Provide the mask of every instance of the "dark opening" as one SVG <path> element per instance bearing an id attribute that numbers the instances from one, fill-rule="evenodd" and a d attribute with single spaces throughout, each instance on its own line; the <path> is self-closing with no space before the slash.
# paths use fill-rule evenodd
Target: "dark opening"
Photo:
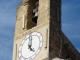
<path id="1" fill-rule="evenodd" d="M 38 14 L 38 10 L 39 0 L 29 0 L 28 12 L 27 10 L 28 14 L 27 15 L 27 27 L 26 25 L 27 29 L 30 29 L 36 26 L 37 24 Z"/>
<path id="2" fill-rule="evenodd" d="M 32 21 L 37 24 L 37 20 L 38 16 L 34 17 L 33 16 Z"/>
<path id="3" fill-rule="evenodd" d="M 32 14 L 33 14 L 32 19 L 32 21 L 36 24 L 37 24 L 38 14 L 38 8 L 39 2 L 37 1 L 34 6 Z"/>

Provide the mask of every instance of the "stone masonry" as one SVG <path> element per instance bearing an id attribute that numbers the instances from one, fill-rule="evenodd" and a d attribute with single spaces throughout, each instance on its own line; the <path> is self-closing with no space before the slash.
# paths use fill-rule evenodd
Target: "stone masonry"
<path id="1" fill-rule="evenodd" d="M 55 58 L 61 58 L 60 60 L 64 59 L 71 60 L 80 60 L 80 54 L 72 44 L 62 31 L 61 28 L 61 0 L 22 0 L 22 1 L 19 5 L 17 9 L 16 22 L 15 32 L 14 41 L 13 57 L 13 60 L 20 60 L 18 56 L 18 52 L 19 46 L 21 42 L 24 38 L 26 36 L 32 32 L 36 31 L 41 33 L 43 35 L 44 43 L 43 41 L 43 46 L 40 52 L 33 60 L 53 60 L 51 59 L 56 60 Z M 34 20 L 37 20 L 37 23 L 33 22 L 32 20 L 34 16 L 33 15 L 33 11 L 36 6 L 35 5 L 35 4 L 37 1 L 39 5 L 36 10 L 37 10 L 38 14 L 37 15 L 37 19 Z M 58 60 L 60 59 L 57 59 Z"/>

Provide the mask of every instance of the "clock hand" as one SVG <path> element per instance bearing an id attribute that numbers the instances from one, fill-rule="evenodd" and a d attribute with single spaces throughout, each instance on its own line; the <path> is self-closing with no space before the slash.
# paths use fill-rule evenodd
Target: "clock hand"
<path id="1" fill-rule="evenodd" d="M 35 51 L 31 48 L 32 46 L 32 36 L 29 36 L 29 38 L 28 49 L 30 49 L 30 51 L 34 51 L 33 52 Z"/>
<path id="2" fill-rule="evenodd" d="M 30 49 L 32 45 L 31 42 L 32 44 L 32 40 L 30 35 L 29 38 L 28 49 Z"/>

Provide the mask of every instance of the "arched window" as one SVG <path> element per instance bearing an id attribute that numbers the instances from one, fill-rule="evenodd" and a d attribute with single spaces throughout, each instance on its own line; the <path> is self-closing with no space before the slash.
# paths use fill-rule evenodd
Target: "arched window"
<path id="1" fill-rule="evenodd" d="M 29 0 L 29 2 L 28 12 L 27 19 L 27 29 L 30 29 L 36 26 L 37 24 L 38 16 L 38 12 L 39 0 Z"/>

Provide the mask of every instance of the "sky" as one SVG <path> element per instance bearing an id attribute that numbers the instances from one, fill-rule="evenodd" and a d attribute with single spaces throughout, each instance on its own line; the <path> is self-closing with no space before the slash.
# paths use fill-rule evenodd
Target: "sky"
<path id="1" fill-rule="evenodd" d="M 15 30 L 16 16 L 16 11 L 17 7 L 21 1 L 22 0 L 0 0 L 0 60 L 12 60 L 13 46 L 14 34 Z M 62 30 L 64 33 L 76 48 L 80 53 L 80 0 L 62 0 Z"/>

